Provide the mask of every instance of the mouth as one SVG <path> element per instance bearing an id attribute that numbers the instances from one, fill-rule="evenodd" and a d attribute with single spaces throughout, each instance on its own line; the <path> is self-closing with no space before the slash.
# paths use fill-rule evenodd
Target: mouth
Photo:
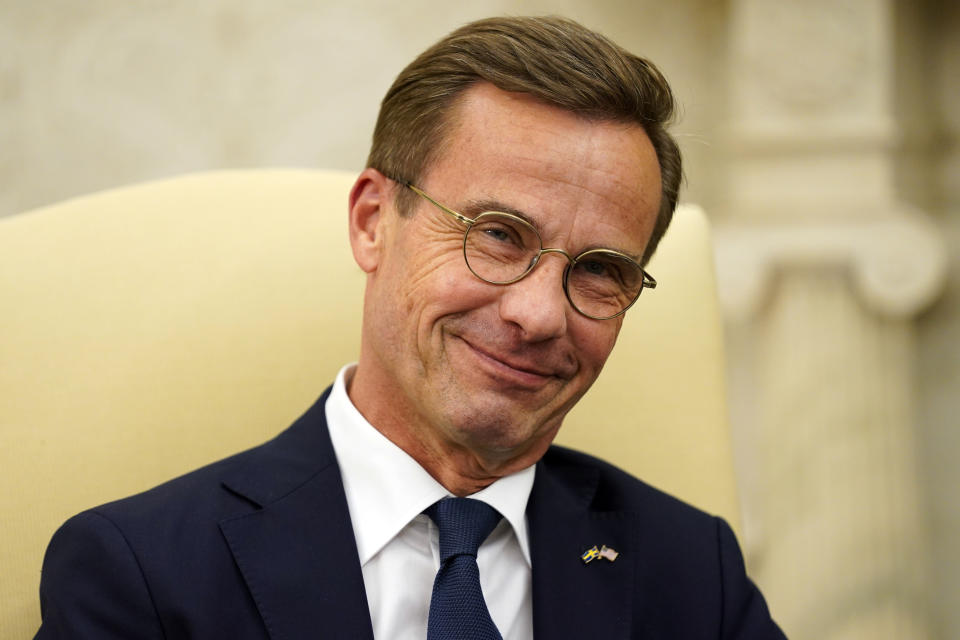
<path id="1" fill-rule="evenodd" d="M 510 385 L 530 389 L 539 389 L 553 381 L 558 381 L 570 377 L 562 371 L 550 367 L 546 367 L 539 363 L 531 360 L 494 352 L 479 346 L 460 336 L 454 336 L 473 354 L 478 366 L 497 379 Z"/>

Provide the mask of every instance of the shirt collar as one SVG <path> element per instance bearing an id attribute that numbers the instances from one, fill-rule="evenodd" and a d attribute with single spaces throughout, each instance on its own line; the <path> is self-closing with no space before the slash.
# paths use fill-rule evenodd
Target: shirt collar
<path id="1" fill-rule="evenodd" d="M 384 436 L 363 417 L 350 400 L 346 390 L 346 378 L 352 374 L 354 365 L 348 365 L 339 372 L 325 406 L 325 411 L 330 435 L 341 473 L 361 564 L 365 564 L 419 514 L 435 502 L 451 494 L 431 476 L 409 455 Z M 485 502 L 499 511 L 511 526 L 527 564 L 531 564 L 525 512 L 535 474 L 535 464 L 498 480 L 470 497 Z"/>

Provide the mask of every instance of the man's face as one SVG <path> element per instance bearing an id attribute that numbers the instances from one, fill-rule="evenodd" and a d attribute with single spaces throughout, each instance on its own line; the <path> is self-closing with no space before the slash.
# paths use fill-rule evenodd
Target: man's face
<path id="1" fill-rule="evenodd" d="M 535 270 L 520 282 L 501 287 L 481 281 L 467 269 L 461 248 L 465 226 L 421 198 L 410 216 L 401 218 L 392 206 L 394 192 L 383 196 L 375 225 L 378 236 L 370 260 L 360 262 L 369 275 L 364 314 L 363 347 L 352 396 L 363 414 L 403 448 L 420 447 L 422 456 L 473 456 L 481 467 L 521 468 L 539 458 L 553 439 L 564 415 L 595 381 L 615 342 L 623 318 L 594 321 L 571 308 L 561 285 L 566 258 L 546 253 Z M 486 210 L 515 212 L 529 219 L 539 230 L 545 247 L 561 248 L 574 255 L 591 248 L 612 248 L 640 258 L 649 239 L 659 206 L 661 183 L 655 152 L 645 132 L 639 126 L 586 120 L 520 94 L 506 93 L 482 82 L 464 93 L 453 116 L 454 124 L 436 161 L 417 185 L 432 197 L 471 218 Z"/>

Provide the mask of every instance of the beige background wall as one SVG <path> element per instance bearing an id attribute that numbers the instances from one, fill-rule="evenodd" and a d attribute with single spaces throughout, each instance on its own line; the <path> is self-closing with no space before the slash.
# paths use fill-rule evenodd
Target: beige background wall
<path id="1" fill-rule="evenodd" d="M 902 357 L 867 361 L 897 364 L 884 378 L 910 387 L 903 400 L 906 427 L 916 446 L 902 452 L 919 487 L 906 498 L 919 552 L 908 557 L 927 563 L 926 594 L 915 606 L 925 637 L 960 638 L 960 504 L 958 500 L 960 437 L 960 262 L 960 3 L 946 1 L 820 0 L 776 5 L 802 7 L 790 20 L 796 40 L 749 29 L 765 19 L 773 27 L 784 22 L 761 2 L 747 0 L 450 2 L 411 0 L 403 3 L 275 0 L 134 1 L 124 0 L 0 0 L 0 217 L 106 187 L 203 169 L 264 166 L 317 166 L 359 170 L 363 165 L 379 99 L 400 67 L 445 32 L 473 18 L 499 13 L 561 13 L 579 20 L 657 62 L 672 81 L 683 106 L 683 118 L 675 129 L 687 158 L 686 200 L 703 204 L 721 228 L 733 222 L 761 227 L 765 215 L 744 215 L 758 164 L 738 144 L 737 126 L 764 118 L 763 96 L 738 104 L 760 72 L 773 73 L 768 85 L 783 92 L 799 87 L 828 105 L 842 103 L 849 88 L 830 74 L 850 66 L 868 92 L 875 88 L 877 104 L 890 106 L 891 135 L 869 152 L 890 161 L 891 172 L 865 188 L 922 211 L 949 252 L 949 277 L 933 305 L 921 305 L 896 327 Z M 776 586 L 804 579 L 770 564 L 759 469 L 771 455 L 758 443 L 753 378 L 761 367 L 793 366 L 777 350 L 776 318 L 801 308 L 806 271 L 778 291 L 759 327 L 731 321 L 731 396 L 741 453 L 748 558 L 763 586 L 769 585 L 774 612 L 791 610 L 795 600 Z M 782 202 L 764 205 L 771 219 L 790 209 L 795 222 L 808 214 L 802 203 L 820 186 L 801 182 L 808 150 L 787 144 L 759 166 L 797 166 L 795 184 L 784 184 Z M 832 610 L 820 627 L 785 621 L 795 637 L 861 637 L 843 627 L 855 608 L 884 597 L 884 590 L 867 581 L 854 589 L 862 601 Z M 774 109 L 794 130 L 785 137 L 815 138 L 824 131 L 824 107 L 795 98 Z M 882 55 L 861 70 L 860 35 L 875 24 L 888 24 L 873 45 Z M 852 302 L 847 319 L 871 319 L 871 336 L 888 336 L 889 321 Z M 803 66 L 819 65 L 825 73 L 808 75 L 806 84 L 776 83 Z M 794 442 L 775 430 L 767 445 L 789 460 Z M 738 57 L 751 36 L 764 64 L 751 66 Z M 844 275 L 814 282 L 836 285 L 838 302 L 846 300 Z M 811 467 L 798 456 L 795 481 L 808 481 Z M 832 213 L 810 205 L 809 218 L 831 218 Z M 859 219 L 868 223 L 875 210 L 867 207 Z M 887 476 L 881 460 L 873 473 Z M 856 129 L 856 118 L 838 127 Z M 829 603 L 806 610 L 827 612 Z M 862 333 L 836 338 L 855 341 Z M 825 44 L 803 50 L 811 40 Z M 762 337 L 765 352 L 755 353 Z"/>
<path id="2" fill-rule="evenodd" d="M 705 135 L 716 116 L 714 84 L 717 3 L 686 0 L 671 3 L 542 1 L 388 2 L 214 0 L 188 1 L 46 0 L 42 2 L 0 1 L 0 172 L 7 187 L 0 194 L 0 214 L 11 213 L 93 189 L 197 169 L 273 165 L 315 166 L 362 169 L 379 102 L 393 78 L 407 62 L 446 32 L 469 20 L 499 13 L 558 13 L 575 17 L 661 63 L 683 97 L 687 113 L 682 130 L 693 163 L 709 143 Z M 703 191 L 707 182 L 696 179 L 690 188 Z"/>

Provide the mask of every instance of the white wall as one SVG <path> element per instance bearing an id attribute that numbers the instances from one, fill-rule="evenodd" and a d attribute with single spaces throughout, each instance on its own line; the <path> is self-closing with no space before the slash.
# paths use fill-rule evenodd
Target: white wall
<path id="1" fill-rule="evenodd" d="M 0 9 L 0 159 L 0 215 L 7 215 L 70 196 L 130 182 L 208 168 L 267 166 L 318 166 L 358 170 L 363 167 L 379 102 L 397 72 L 418 53 L 447 32 L 467 21 L 492 14 L 560 13 L 580 20 L 660 63 L 682 97 L 688 114 L 679 128 L 694 174 L 708 174 L 694 166 L 702 163 L 715 102 L 710 80 L 716 60 L 711 47 L 719 4 L 700 0 L 671 2 L 432 2 L 427 0 L 360 2 L 228 0 L 157 2 L 45 0 L 41 2 L 1 0 Z M 709 181 L 691 181 L 690 195 L 696 195 Z"/>

